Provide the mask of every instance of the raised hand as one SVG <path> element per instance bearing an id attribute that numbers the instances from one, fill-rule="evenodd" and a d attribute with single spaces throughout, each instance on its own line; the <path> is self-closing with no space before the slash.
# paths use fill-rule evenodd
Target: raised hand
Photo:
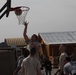
<path id="1" fill-rule="evenodd" d="M 25 21 L 24 24 L 24 26 L 27 26 L 29 22 Z"/>

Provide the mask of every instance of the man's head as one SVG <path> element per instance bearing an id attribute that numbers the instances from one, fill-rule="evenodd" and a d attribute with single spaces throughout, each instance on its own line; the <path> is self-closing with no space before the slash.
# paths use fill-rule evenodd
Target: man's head
<path id="1" fill-rule="evenodd" d="M 65 52 L 66 48 L 67 47 L 63 44 L 61 44 L 59 48 L 60 53 L 61 53 Z"/>
<path id="2" fill-rule="evenodd" d="M 64 61 L 64 64 L 66 64 L 66 63 L 71 61 L 71 58 L 70 57 L 66 57 Z"/>
<path id="3" fill-rule="evenodd" d="M 21 49 L 18 47 L 14 48 L 16 49 L 16 56 L 17 58 L 22 55 L 22 49 Z M 13 49 L 13 46 L 12 47 Z"/>
<path id="4" fill-rule="evenodd" d="M 35 48 L 31 48 L 30 53 L 33 57 L 36 53 L 36 49 Z"/>
<path id="5" fill-rule="evenodd" d="M 27 57 L 29 54 L 29 50 L 25 48 L 22 49 L 22 50 L 24 57 Z"/>
<path id="6" fill-rule="evenodd" d="M 22 52 L 19 50 L 17 51 L 16 52 L 16 57 L 19 58 L 17 57 L 21 56 Z"/>

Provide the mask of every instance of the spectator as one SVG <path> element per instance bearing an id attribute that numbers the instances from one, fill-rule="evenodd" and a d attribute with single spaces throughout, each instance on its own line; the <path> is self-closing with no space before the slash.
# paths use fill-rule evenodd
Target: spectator
<path id="1" fill-rule="evenodd" d="M 13 74 L 14 75 L 21 75 L 22 71 L 21 73 L 21 66 L 23 59 L 27 57 L 29 55 L 29 51 L 28 50 L 24 48 L 23 51 L 23 55 L 20 55 L 17 60 L 17 65 L 15 70 Z"/>
<path id="2" fill-rule="evenodd" d="M 64 61 L 64 65 L 63 72 L 64 70 L 64 75 L 76 75 L 76 61 L 71 61 L 71 58 L 70 57 L 66 57 Z"/>
<path id="3" fill-rule="evenodd" d="M 59 75 L 63 75 L 63 64 L 65 63 L 63 63 L 66 57 L 68 56 L 66 52 L 65 53 L 66 49 L 66 46 L 63 44 L 62 43 L 59 47 L 60 54 L 59 59 L 59 68 L 56 72 L 55 75 L 57 75 L 58 71 L 59 73 Z"/>
<path id="4" fill-rule="evenodd" d="M 48 59 L 50 58 L 46 58 L 44 63 L 45 69 L 45 71 L 46 75 L 49 75 L 47 74 L 51 75 L 52 65 L 50 60 Z"/>
<path id="5" fill-rule="evenodd" d="M 41 69 L 40 61 L 35 57 L 36 51 L 36 49 L 35 48 L 31 48 L 30 51 L 30 55 L 26 58 L 23 60 L 22 65 L 22 75 L 41 75 L 42 73 L 41 74 L 41 70 L 40 67 Z"/>

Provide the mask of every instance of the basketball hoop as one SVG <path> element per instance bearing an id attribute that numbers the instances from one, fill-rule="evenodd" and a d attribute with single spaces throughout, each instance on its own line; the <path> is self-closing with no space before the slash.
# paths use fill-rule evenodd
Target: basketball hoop
<path id="1" fill-rule="evenodd" d="M 19 25 L 24 24 L 26 16 L 30 8 L 25 6 L 19 6 L 19 8 L 14 10 L 16 16 L 17 16 L 19 23 Z"/>

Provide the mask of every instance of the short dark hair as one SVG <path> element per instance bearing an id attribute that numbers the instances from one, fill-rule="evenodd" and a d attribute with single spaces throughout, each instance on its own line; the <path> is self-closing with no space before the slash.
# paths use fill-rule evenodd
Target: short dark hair
<path id="1" fill-rule="evenodd" d="M 35 48 L 31 48 L 30 50 L 30 54 L 33 55 L 35 55 L 36 51 L 36 49 Z"/>
<path id="2" fill-rule="evenodd" d="M 71 58 L 70 57 L 66 57 L 65 60 L 69 62 L 71 61 Z"/>
<path id="3" fill-rule="evenodd" d="M 65 44 L 61 44 L 66 47 L 68 46 Z"/>
<path id="4" fill-rule="evenodd" d="M 22 49 L 22 50 L 24 57 L 27 57 L 29 54 L 29 50 L 25 48 Z"/>

